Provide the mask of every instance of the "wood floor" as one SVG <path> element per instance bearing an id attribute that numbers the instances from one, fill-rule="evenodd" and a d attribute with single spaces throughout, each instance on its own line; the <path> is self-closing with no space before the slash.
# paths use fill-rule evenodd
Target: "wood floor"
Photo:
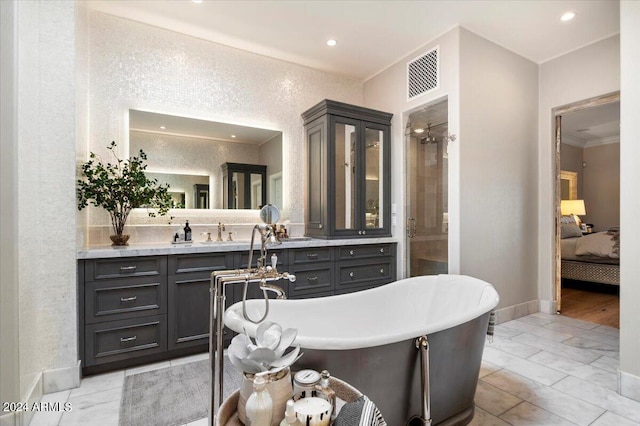
<path id="1" fill-rule="evenodd" d="M 619 328 L 619 299 L 618 288 L 613 286 L 604 286 L 578 282 L 567 283 L 563 282 L 562 293 L 561 314 L 569 317 L 603 325 Z"/>

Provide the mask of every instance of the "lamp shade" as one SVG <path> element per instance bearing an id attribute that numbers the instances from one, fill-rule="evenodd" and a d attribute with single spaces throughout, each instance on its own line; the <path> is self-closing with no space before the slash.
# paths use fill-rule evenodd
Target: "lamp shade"
<path id="1" fill-rule="evenodd" d="M 586 212 L 584 200 L 561 200 L 561 214 L 565 216 L 570 215 L 586 215 Z"/>

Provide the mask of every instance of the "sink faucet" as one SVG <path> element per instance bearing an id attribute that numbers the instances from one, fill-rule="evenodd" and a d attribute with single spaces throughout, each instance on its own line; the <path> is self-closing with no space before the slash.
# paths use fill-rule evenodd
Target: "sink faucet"
<path id="1" fill-rule="evenodd" d="M 217 237 L 216 241 L 220 242 L 223 241 L 222 238 L 222 231 L 225 231 L 225 225 L 220 222 L 219 221 L 217 228 Z"/>

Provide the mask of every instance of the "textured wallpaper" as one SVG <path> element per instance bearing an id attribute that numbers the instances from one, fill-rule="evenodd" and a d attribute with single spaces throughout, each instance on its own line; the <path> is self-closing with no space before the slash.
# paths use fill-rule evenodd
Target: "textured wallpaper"
<path id="1" fill-rule="evenodd" d="M 25 395 L 44 370 L 73 367 L 77 364 L 76 266 L 75 152 L 76 113 L 75 84 L 75 6 L 73 1 L 41 2 L 18 2 L 18 97 L 17 145 L 19 193 L 17 199 L 19 213 L 18 238 L 19 321 L 20 383 L 21 396 Z"/>
<path id="2" fill-rule="evenodd" d="M 92 152 L 103 153 L 110 140 L 124 141 L 128 139 L 128 108 L 279 130 L 283 132 L 283 219 L 300 224 L 304 223 L 305 165 L 304 131 L 300 114 L 325 98 L 362 105 L 362 83 L 353 79 L 333 75 L 150 26 L 96 12 L 89 12 L 89 128 L 86 142 L 80 137 L 79 144 L 86 144 Z M 258 213 L 208 212 L 178 212 L 175 222 L 183 222 L 186 217 L 194 224 L 212 224 L 221 219 L 230 223 L 255 223 Z M 162 218 L 152 220 L 137 211 L 130 219 L 130 232 L 135 234 L 134 224 L 148 226 L 138 236 L 138 242 L 164 239 L 166 220 Z M 105 244 L 104 232 L 108 232 L 107 215 L 96 210 L 89 212 L 88 244 Z M 149 224 L 156 224 L 157 230 L 149 230 Z"/>

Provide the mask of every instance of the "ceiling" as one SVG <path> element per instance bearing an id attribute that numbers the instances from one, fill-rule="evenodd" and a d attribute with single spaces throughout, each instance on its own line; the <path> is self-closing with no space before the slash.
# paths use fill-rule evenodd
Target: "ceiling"
<path id="1" fill-rule="evenodd" d="M 375 75 L 433 39 L 459 25 L 537 63 L 541 63 L 597 41 L 619 33 L 619 2 L 615 0 L 447 0 L 411 1 L 397 0 L 375 1 L 338 1 L 316 0 L 280 1 L 205 0 L 201 3 L 185 0 L 91 0 L 84 2 L 92 9 L 179 32 L 233 47 L 332 73 L 365 80 Z M 574 11 L 577 17 L 567 22 L 560 22 L 560 16 L 567 11 Z M 331 38 L 338 40 L 336 47 L 328 47 L 325 42 Z"/>
<path id="2" fill-rule="evenodd" d="M 572 145 L 582 147 L 588 147 L 606 143 L 617 142 L 620 138 L 620 101 L 615 102 L 580 110 L 562 115 L 561 127 L 562 131 L 562 142 Z"/>

